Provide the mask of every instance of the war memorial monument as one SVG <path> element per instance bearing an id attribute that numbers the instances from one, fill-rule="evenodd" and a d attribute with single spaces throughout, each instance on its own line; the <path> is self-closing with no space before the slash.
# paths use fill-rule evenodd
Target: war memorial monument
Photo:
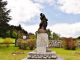
<path id="1" fill-rule="evenodd" d="M 65 59 L 59 56 L 57 56 L 55 51 L 51 51 L 48 46 L 49 44 L 49 42 L 47 41 L 49 41 L 47 32 L 46 28 L 48 23 L 47 22 L 48 20 L 42 12 L 40 15 L 41 23 L 40 23 L 37 35 L 37 39 L 36 46 L 37 48 L 33 51 L 28 53 L 28 54 L 27 58 L 21 60 L 63 60 Z"/>

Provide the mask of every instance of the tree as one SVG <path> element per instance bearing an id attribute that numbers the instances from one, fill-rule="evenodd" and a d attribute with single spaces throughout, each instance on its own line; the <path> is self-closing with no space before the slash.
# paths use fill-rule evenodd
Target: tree
<path id="1" fill-rule="evenodd" d="M 51 38 L 51 32 L 53 32 L 49 29 L 47 29 L 48 37 L 50 40 Z"/>
<path id="2" fill-rule="evenodd" d="M 37 35 L 38 31 L 36 31 L 35 33 L 35 37 L 37 40 Z"/>
<path id="3" fill-rule="evenodd" d="M 60 40 L 60 34 L 58 34 L 54 32 L 53 33 L 53 40 Z"/>
<path id="4" fill-rule="evenodd" d="M 12 37 L 13 29 L 14 31 L 14 26 L 12 24 L 10 27 L 10 37 Z"/>
<path id="5" fill-rule="evenodd" d="M 7 37 L 10 37 L 10 30 L 7 30 L 6 35 L 7 33 Z"/>
<path id="6" fill-rule="evenodd" d="M 15 29 L 17 30 L 17 36 L 18 34 L 17 39 L 20 35 L 21 38 L 23 35 L 27 35 L 29 33 L 23 29 L 22 28 L 20 24 L 19 25 L 18 27 L 17 25 Z"/>
<path id="7" fill-rule="evenodd" d="M 7 1 L 4 1 L 0 0 L 0 37 L 6 37 L 6 32 L 9 28 L 9 24 L 8 23 L 11 19 L 9 15 L 10 10 L 6 9 L 5 5 L 6 6 L 7 5 Z"/>
<path id="8" fill-rule="evenodd" d="M 79 37 L 76 38 L 79 39 L 80 39 L 80 35 Z"/>
<path id="9" fill-rule="evenodd" d="M 32 37 L 31 35 L 31 39 L 37 39 L 36 35 L 33 35 Z"/>
<path id="10" fill-rule="evenodd" d="M 17 33 L 15 32 L 13 32 L 12 37 L 15 38 L 17 37 Z"/>

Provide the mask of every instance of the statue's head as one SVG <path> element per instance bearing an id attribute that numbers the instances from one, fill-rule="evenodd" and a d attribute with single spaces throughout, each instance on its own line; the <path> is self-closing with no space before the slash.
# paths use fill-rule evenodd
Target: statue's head
<path id="1" fill-rule="evenodd" d="M 40 13 L 40 16 L 42 16 L 42 13 Z"/>

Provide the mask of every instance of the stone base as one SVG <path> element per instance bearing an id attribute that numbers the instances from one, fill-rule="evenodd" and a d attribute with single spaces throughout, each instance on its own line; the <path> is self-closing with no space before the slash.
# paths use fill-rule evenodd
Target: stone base
<path id="1" fill-rule="evenodd" d="M 41 53 L 37 52 L 36 48 L 33 52 L 29 52 L 27 58 L 21 60 L 65 60 L 65 59 L 59 56 L 57 56 L 55 51 L 51 51 L 49 48 L 45 48 L 48 49 L 46 51 L 48 52 L 44 53 Z"/>
<path id="2" fill-rule="evenodd" d="M 51 48 L 50 50 L 47 46 L 46 48 L 46 52 L 51 52 Z M 32 52 L 37 52 L 37 49 L 36 49 Z"/>
<path id="3" fill-rule="evenodd" d="M 65 59 L 59 56 L 58 55 L 56 59 L 28 59 L 26 58 L 21 60 L 65 60 Z"/>
<path id="4" fill-rule="evenodd" d="M 28 53 L 28 54 L 27 58 L 30 59 L 56 59 L 57 58 L 56 53 L 57 52 L 53 51 L 52 52 L 40 53 L 36 52 L 32 52 Z"/>
<path id="5" fill-rule="evenodd" d="M 42 29 L 38 29 L 38 33 L 47 33 L 47 30 Z"/>

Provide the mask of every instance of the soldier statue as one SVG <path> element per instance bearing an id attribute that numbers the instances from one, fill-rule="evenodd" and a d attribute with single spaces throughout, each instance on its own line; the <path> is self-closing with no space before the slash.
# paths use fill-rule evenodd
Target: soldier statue
<path id="1" fill-rule="evenodd" d="M 41 22 L 39 26 L 38 32 L 41 33 L 41 32 L 46 33 L 46 30 L 48 18 L 47 20 L 45 16 L 43 13 L 40 13 L 41 18 L 40 16 Z"/>

